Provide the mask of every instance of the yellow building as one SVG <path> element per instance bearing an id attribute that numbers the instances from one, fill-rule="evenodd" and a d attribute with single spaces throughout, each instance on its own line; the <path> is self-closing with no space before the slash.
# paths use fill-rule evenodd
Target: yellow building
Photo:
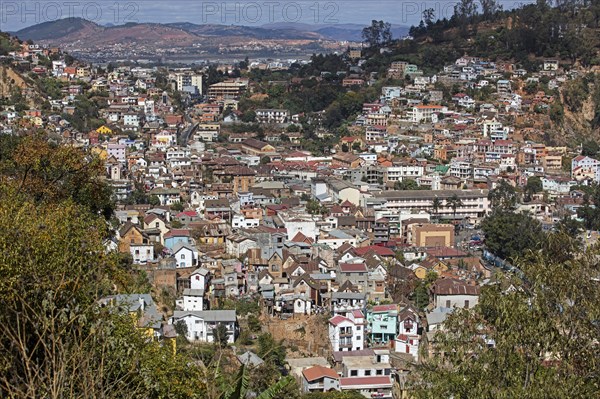
<path id="1" fill-rule="evenodd" d="M 448 270 L 448 266 L 443 262 L 435 257 L 429 257 L 417 264 L 413 265 L 412 269 L 416 277 L 420 279 L 425 279 L 428 272 L 433 271 L 439 275 L 444 272 Z"/>
<path id="2" fill-rule="evenodd" d="M 408 228 L 407 241 L 412 245 L 418 247 L 427 247 L 431 248 L 436 247 L 454 247 L 454 226 L 450 224 L 415 223 L 410 225 Z"/>
<path id="3" fill-rule="evenodd" d="M 102 126 L 96 129 L 96 131 L 98 134 L 105 135 L 112 135 L 113 133 L 112 129 L 111 129 L 105 125 Z"/>

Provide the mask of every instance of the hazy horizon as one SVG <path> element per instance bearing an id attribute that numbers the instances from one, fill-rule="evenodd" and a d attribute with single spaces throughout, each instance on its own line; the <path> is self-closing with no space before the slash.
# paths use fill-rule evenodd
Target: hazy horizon
<path id="1" fill-rule="evenodd" d="M 31 0 L 11 1 L 1 0 L 0 5 L 0 31 L 15 31 L 44 22 L 71 17 L 81 17 L 103 25 L 109 24 L 120 25 L 129 22 L 144 22 L 165 23 L 188 22 L 199 24 L 209 23 L 214 24 L 259 26 L 272 23 L 289 22 L 332 25 L 349 23 L 354 24 L 367 25 L 374 19 L 387 21 L 395 25 L 406 26 L 416 25 L 420 22 L 422 11 L 428 8 L 436 9 L 436 18 L 451 18 L 455 1 L 406 1 L 382 0 L 375 3 L 357 0 L 335 1 L 316 1 L 312 0 L 278 1 L 223 0 L 218 1 L 176 0 L 168 2 L 153 0 L 131 1 L 126 0 L 90 1 L 35 1 Z M 506 10 L 531 2 L 500 1 Z"/>

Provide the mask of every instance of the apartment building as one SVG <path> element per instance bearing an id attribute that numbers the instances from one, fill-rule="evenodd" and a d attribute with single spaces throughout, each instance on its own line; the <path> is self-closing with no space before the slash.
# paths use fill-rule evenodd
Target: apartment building
<path id="1" fill-rule="evenodd" d="M 282 109 L 258 109 L 255 111 L 256 115 L 256 119 L 259 123 L 282 124 L 287 122 L 290 118 L 290 114 L 288 110 Z"/>
<path id="2" fill-rule="evenodd" d="M 348 317 L 337 315 L 329 319 L 329 339 L 334 352 L 341 351 L 363 350 L 364 346 L 365 320 L 362 310 L 356 310 L 348 313 Z"/>
<path id="3" fill-rule="evenodd" d="M 195 88 L 200 94 L 203 89 L 203 75 L 195 73 L 189 71 L 185 72 L 176 73 L 174 77 L 174 81 L 176 85 L 177 91 L 188 91 L 192 88 Z"/>
<path id="4" fill-rule="evenodd" d="M 432 212 L 432 205 L 433 201 L 436 197 L 441 200 L 442 206 L 437 211 L 437 215 L 441 217 L 450 218 L 456 217 L 457 219 L 468 218 L 472 218 L 477 219 L 482 218 L 491 211 L 490 203 L 488 199 L 488 190 L 480 189 L 473 189 L 471 190 L 438 190 L 434 191 L 426 190 L 417 190 L 387 191 L 376 193 L 371 197 L 364 199 L 364 207 L 372 209 L 399 213 L 403 211 L 408 212 L 412 210 L 423 210 Z M 455 195 L 461 202 L 456 208 L 456 213 L 447 201 Z"/>
<path id="5" fill-rule="evenodd" d="M 420 123 L 437 122 L 437 114 L 440 113 L 446 112 L 448 111 L 447 107 L 438 105 L 417 105 L 419 106 L 412 107 L 407 114 L 408 120 L 414 123 Z"/>
<path id="6" fill-rule="evenodd" d="M 248 84 L 248 80 L 231 80 L 217 83 L 210 85 L 207 94 L 209 99 L 216 100 L 226 100 L 237 99 L 247 90 Z"/>

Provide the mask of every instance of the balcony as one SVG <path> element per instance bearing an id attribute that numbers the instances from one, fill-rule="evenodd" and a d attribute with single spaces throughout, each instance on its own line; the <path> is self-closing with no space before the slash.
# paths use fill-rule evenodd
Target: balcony
<path id="1" fill-rule="evenodd" d="M 341 339 L 342 338 L 350 338 L 354 335 L 353 334 L 352 332 L 348 332 L 342 333 L 341 331 L 339 335 Z"/>

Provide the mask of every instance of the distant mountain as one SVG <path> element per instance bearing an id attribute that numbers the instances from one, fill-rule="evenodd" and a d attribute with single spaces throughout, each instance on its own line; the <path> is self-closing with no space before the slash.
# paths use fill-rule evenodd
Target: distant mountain
<path id="1" fill-rule="evenodd" d="M 78 42 L 85 46 L 94 46 L 111 45 L 130 42 L 145 43 L 157 43 L 185 45 L 190 44 L 198 40 L 197 36 L 178 28 L 159 24 L 145 24 L 131 23 L 114 26 L 103 26 L 81 18 L 71 18 L 47 22 L 22 29 L 13 34 L 23 40 L 31 39 L 37 42 L 64 45 Z"/>
<path id="2" fill-rule="evenodd" d="M 80 18 L 66 18 L 58 20 L 45 22 L 25 28 L 13 33 L 16 36 L 23 40 L 28 40 L 30 39 L 35 41 L 60 39 L 75 33 L 82 31 L 97 31 L 102 29 L 102 27 L 90 21 Z"/>
<path id="3" fill-rule="evenodd" d="M 166 26 L 175 27 L 200 36 L 238 36 L 249 37 L 257 39 L 286 39 L 291 40 L 304 39 L 309 40 L 322 39 L 323 37 L 311 31 L 304 31 L 284 29 L 274 29 L 261 27 L 257 27 L 237 25 L 228 25 L 206 24 L 200 25 L 187 22 L 181 23 L 173 23 L 165 24 Z"/>
<path id="4" fill-rule="evenodd" d="M 227 42 L 240 38 L 259 40 L 315 40 L 360 41 L 363 26 L 359 24 L 330 24 L 276 23 L 259 26 L 223 25 L 213 24 L 196 24 L 188 22 L 182 22 L 161 24 L 155 23 L 130 23 L 123 25 L 117 25 L 107 24 L 103 26 L 81 18 L 69 18 L 46 22 L 21 29 L 13 34 L 24 40 L 32 39 L 37 42 L 48 43 L 60 45 L 78 43 L 83 46 L 91 46 L 108 45 L 131 42 L 142 43 L 157 43 L 175 46 L 185 46 L 198 41 L 201 38 L 215 39 L 220 38 Z M 394 37 L 401 37 L 407 34 L 409 28 L 401 26 L 393 26 Z"/>
<path id="5" fill-rule="evenodd" d="M 331 40 L 346 41 L 362 41 L 362 31 L 365 26 L 360 24 L 354 24 L 350 23 L 346 24 L 314 24 L 314 25 L 302 23 L 281 22 L 262 25 L 262 28 L 285 30 L 292 30 L 313 32 L 318 34 Z M 392 33 L 394 38 L 400 38 L 404 37 L 408 34 L 409 28 L 408 26 L 396 25 L 392 25 Z"/>

